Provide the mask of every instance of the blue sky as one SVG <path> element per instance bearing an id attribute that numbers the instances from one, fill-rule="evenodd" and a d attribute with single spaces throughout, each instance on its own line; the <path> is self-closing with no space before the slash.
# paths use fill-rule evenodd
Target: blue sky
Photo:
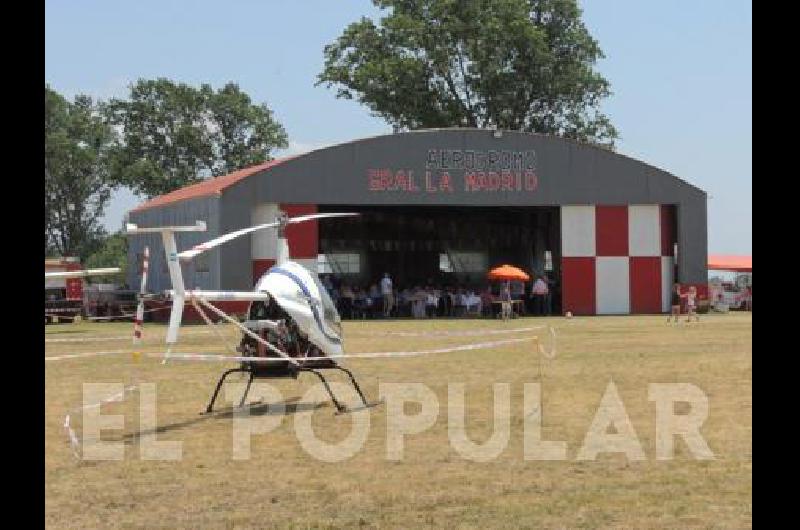
<path id="1" fill-rule="evenodd" d="M 193 84 L 206 82 L 215 87 L 234 80 L 258 102 L 266 102 L 288 131 L 291 153 L 391 131 L 390 127 L 355 102 L 335 99 L 333 90 L 313 86 L 323 63 L 322 47 L 336 38 L 350 21 L 379 13 L 369 0 L 280 2 L 234 0 L 230 2 L 151 0 L 124 3 L 95 0 L 45 0 L 45 79 L 53 88 L 68 97 L 82 92 L 100 98 L 127 95 L 127 84 L 141 77 L 165 77 Z M 606 55 L 597 68 L 610 81 L 614 95 L 602 106 L 622 134 L 616 150 L 676 174 L 708 192 L 710 253 L 752 253 L 752 12 L 750 2 L 742 0 L 675 0 L 668 2 L 632 0 L 583 0 L 584 20 Z M 120 228 L 124 212 L 139 202 L 130 192 L 119 192 L 112 200 L 104 222 L 111 231 Z"/>

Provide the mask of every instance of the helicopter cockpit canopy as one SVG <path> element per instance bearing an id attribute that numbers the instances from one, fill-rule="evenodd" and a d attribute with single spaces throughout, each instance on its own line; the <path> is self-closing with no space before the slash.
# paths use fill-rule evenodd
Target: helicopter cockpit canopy
<path id="1" fill-rule="evenodd" d="M 322 310 L 321 315 L 325 325 L 341 340 L 342 336 L 342 331 L 341 318 L 336 307 L 327 290 L 320 280 L 318 274 L 311 274 L 320 295 L 321 305 Z"/>
<path id="2" fill-rule="evenodd" d="M 335 356 L 343 354 L 341 318 L 329 294 L 317 275 L 296 262 L 289 261 L 271 268 L 257 283 L 256 290 L 269 293 L 275 303 L 293 319 L 302 333 L 326 355 Z"/>

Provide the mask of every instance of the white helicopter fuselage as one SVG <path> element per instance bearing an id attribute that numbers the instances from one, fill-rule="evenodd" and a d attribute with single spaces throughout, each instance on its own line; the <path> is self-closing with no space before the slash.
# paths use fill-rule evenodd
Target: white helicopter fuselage
<path id="1" fill-rule="evenodd" d="M 316 274 L 296 262 L 286 261 L 270 268 L 256 283 L 255 291 L 269 294 L 275 301 L 295 322 L 302 333 L 327 356 L 336 357 L 344 353 L 342 339 L 341 320 L 334 304 Z"/>

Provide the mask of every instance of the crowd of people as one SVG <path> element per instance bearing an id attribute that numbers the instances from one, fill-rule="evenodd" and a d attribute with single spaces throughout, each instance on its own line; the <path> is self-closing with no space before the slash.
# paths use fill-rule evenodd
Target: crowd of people
<path id="1" fill-rule="evenodd" d="M 509 308 L 519 315 L 551 315 L 553 310 L 553 282 L 546 276 L 537 276 L 527 290 L 524 282 L 492 282 L 478 288 L 462 285 L 441 285 L 430 282 L 424 285 L 396 287 L 388 273 L 368 286 L 356 285 L 342 281 L 331 275 L 322 275 L 321 280 L 338 309 L 343 319 L 390 318 L 394 317 L 423 318 L 477 316 L 484 317 L 508 317 L 502 313 Z"/>

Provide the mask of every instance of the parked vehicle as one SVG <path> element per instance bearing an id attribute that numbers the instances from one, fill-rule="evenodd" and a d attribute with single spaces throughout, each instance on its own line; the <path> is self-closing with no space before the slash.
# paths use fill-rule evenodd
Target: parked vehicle
<path id="1" fill-rule="evenodd" d="M 99 284 L 85 287 L 84 296 L 83 305 L 86 318 L 94 318 L 111 321 L 130 319 L 135 312 L 137 301 L 137 295 L 135 291 L 118 289 L 112 284 Z"/>
<path id="2" fill-rule="evenodd" d="M 56 322 L 72 322 L 76 316 L 81 315 L 83 304 L 82 300 L 83 278 L 45 278 L 45 324 Z M 45 259 L 45 273 L 78 271 L 83 269 L 77 257 L 64 257 Z"/>
<path id="3" fill-rule="evenodd" d="M 747 309 L 748 292 L 746 288 L 741 288 L 733 282 L 722 282 L 720 283 L 714 283 L 710 284 L 709 288 L 711 300 L 711 304 L 715 309 L 724 311 L 731 310 L 743 310 Z"/>

